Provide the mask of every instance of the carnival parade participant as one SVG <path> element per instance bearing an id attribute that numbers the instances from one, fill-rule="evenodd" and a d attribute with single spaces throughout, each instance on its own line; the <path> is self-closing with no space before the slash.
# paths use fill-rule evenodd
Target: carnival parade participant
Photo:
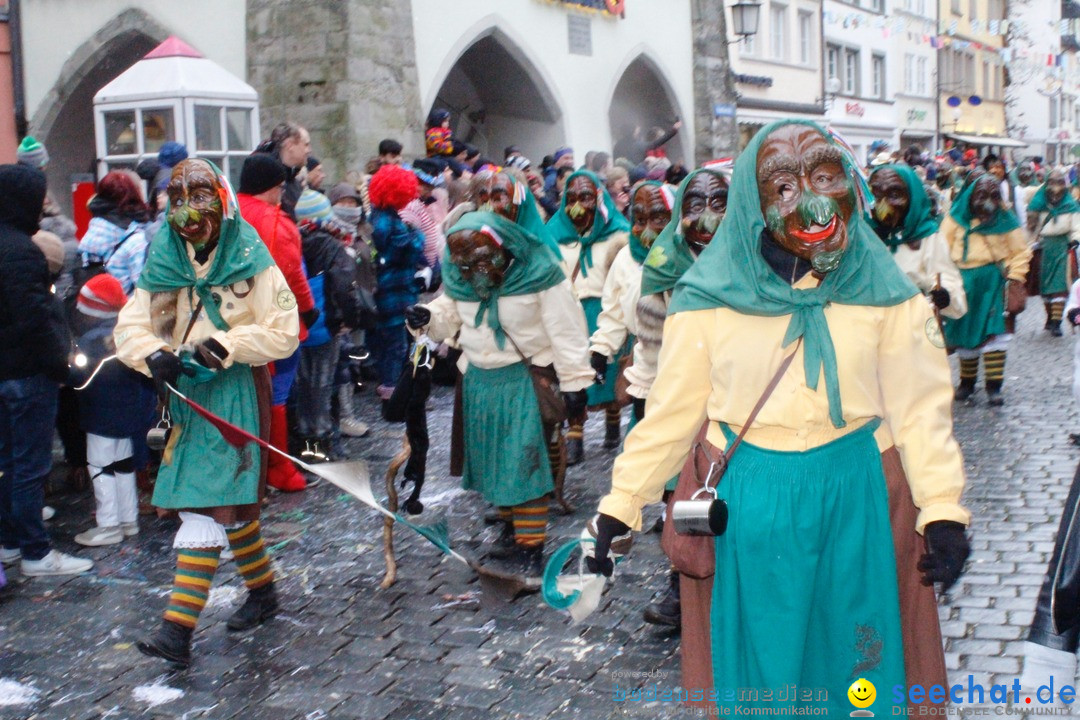
<path id="1" fill-rule="evenodd" d="M 1015 214 L 1003 208 L 998 178 L 991 174 L 983 174 L 970 179 L 954 201 L 939 230 L 950 247 L 950 256 L 960 270 L 968 305 L 968 312 L 959 319 L 948 319 L 943 323 L 947 346 L 955 349 L 960 361 L 960 379 L 954 398 L 961 401 L 970 398 L 975 391 L 980 355 L 983 359 L 988 405 L 999 406 L 1004 403 L 1002 392 L 1006 354 L 1011 334 L 1006 331 L 1004 312 L 1015 313 L 1022 311 L 1026 298 L 1025 278 L 1031 256 L 1031 251 Z"/>
<path id="2" fill-rule="evenodd" d="M 424 329 L 435 342 L 457 335 L 465 364 L 462 386 L 464 467 L 463 488 L 479 491 L 490 504 L 512 512 L 513 544 L 489 554 L 506 571 L 531 577 L 540 576 L 552 479 L 540 409 L 530 376 L 530 366 L 541 368 L 547 382 L 556 383 L 570 412 L 583 412 L 593 373 L 587 361 L 587 344 L 584 317 L 555 255 L 533 233 L 493 212 L 474 212 L 463 217 L 450 231 L 444 263 L 445 294 L 425 306 L 412 306 L 406 313 L 410 328 Z"/>
<path id="3" fill-rule="evenodd" d="M 949 255 L 949 249 L 938 232 L 940 220 L 932 214 L 932 204 L 923 183 L 908 165 L 888 164 L 877 167 L 870 176 L 869 183 L 875 202 L 869 218 L 870 225 L 890 250 L 894 259 L 905 274 L 930 300 L 943 316 L 955 319 L 963 316 L 968 307 L 960 274 Z"/>
<path id="4" fill-rule="evenodd" d="M 265 490 L 266 453 L 249 444 L 238 450 L 227 442 L 218 429 L 170 394 L 170 386 L 229 422 L 264 439 L 268 438 L 271 396 L 267 363 L 288 357 L 297 350 L 300 329 L 296 299 L 256 231 L 241 218 L 235 195 L 221 171 L 209 161 L 191 158 L 176 165 L 168 185 L 169 221 L 155 238 L 134 295 L 121 312 L 114 335 L 118 358 L 130 367 L 151 376 L 170 413 L 173 425 L 153 494 L 154 506 L 180 511 L 181 524 L 173 544 L 178 554 L 174 586 L 158 633 L 138 643 L 139 651 L 182 665 L 189 664 L 191 638 L 208 595 L 223 547 L 230 546 L 249 592 L 246 601 L 228 620 L 229 630 L 247 630 L 275 615 L 277 607 L 273 573 L 259 527 L 260 503 Z"/>
<path id="5" fill-rule="evenodd" d="M 597 320 L 602 308 L 602 297 L 607 273 L 616 255 L 629 241 L 629 223 L 619 211 L 600 178 L 588 170 L 579 170 L 568 176 L 559 209 L 546 224 L 552 237 L 560 244 L 566 271 L 576 295 L 584 310 L 588 326 L 587 337 L 596 331 Z M 621 413 L 614 396 L 615 377 L 613 373 L 603 385 L 592 386 L 588 393 L 588 407 L 605 407 L 606 429 L 604 448 L 616 448 L 621 441 Z M 568 418 L 569 428 L 566 437 L 568 465 L 575 465 L 584 459 L 583 432 L 586 415 L 582 414 Z M 621 352 L 613 361 L 621 359 Z"/>
<path id="6" fill-rule="evenodd" d="M 726 211 L 728 200 L 728 179 L 718 167 L 705 167 L 688 174 L 679 187 L 674 200 L 672 222 L 665 227 L 651 249 L 642 267 L 641 298 L 636 309 L 638 333 L 633 352 L 633 362 L 625 373 L 629 383 L 628 392 L 635 400 L 634 406 L 638 421 L 644 415 L 646 398 L 656 373 L 656 364 L 660 349 L 664 324 L 672 289 L 711 241 Z"/>
<path id="7" fill-rule="evenodd" d="M 716 537 L 710 619 L 689 613 L 683 588 L 683 639 L 693 635 L 711 639 L 711 671 L 702 678 L 709 657 L 683 658 L 683 680 L 687 687 L 849 687 L 854 673 L 879 687 L 946 680 L 931 588 L 921 587 L 921 603 L 933 613 L 909 624 L 901 594 L 917 577 L 891 527 L 886 458 L 898 451 L 919 514 L 905 534 L 924 533 L 930 549 L 920 562 L 923 583 L 942 582 L 947 589 L 958 577 L 970 549 L 964 531 L 970 515 L 959 503 L 964 484 L 963 461 L 952 433 L 950 372 L 928 303 L 908 281 L 855 208 L 863 192 L 855 158 L 819 126 L 805 121 L 781 121 L 762 128 L 737 161 L 726 215 L 717 235 L 676 287 L 645 418 L 634 428 L 614 466 L 611 493 L 600 501 L 593 571 L 611 573 L 611 539 L 641 527 L 641 507 L 659 499 L 666 482 L 687 461 L 696 432 L 703 431 L 708 456 L 742 438 L 717 486 L 730 514 L 725 531 Z M 880 692 L 867 710 L 891 715 L 892 695 Z M 845 715 L 850 708 L 844 695 L 829 693 L 828 712 Z"/>
<path id="8" fill-rule="evenodd" d="M 1043 299 L 1047 317 L 1045 328 L 1054 337 L 1062 336 L 1061 321 L 1069 288 L 1069 251 L 1080 243 L 1080 204 L 1067 191 L 1065 173 L 1061 170 L 1056 169 L 1049 172 L 1046 183 L 1035 192 L 1028 206 L 1027 227 L 1033 236 L 1033 240 L 1041 250 L 1039 269 L 1039 293 Z"/>

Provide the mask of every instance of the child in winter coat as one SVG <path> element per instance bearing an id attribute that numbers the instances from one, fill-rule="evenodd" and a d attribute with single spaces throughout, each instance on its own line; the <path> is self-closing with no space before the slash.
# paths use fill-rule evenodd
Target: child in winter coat
<path id="1" fill-rule="evenodd" d="M 148 378 L 116 361 L 106 362 L 91 380 L 90 375 L 105 358 L 115 353 L 113 334 L 119 312 L 127 301 L 120 282 L 110 274 L 103 273 L 93 277 L 84 284 L 78 295 L 76 325 L 77 344 L 72 383 L 79 386 L 90 380 L 79 396 L 80 425 L 87 438 L 87 466 L 93 483 L 96 503 L 96 526 L 75 536 L 75 541 L 85 546 L 99 546 L 115 544 L 139 532 L 133 436 L 145 431 L 147 416 L 154 410 L 154 390 Z"/>

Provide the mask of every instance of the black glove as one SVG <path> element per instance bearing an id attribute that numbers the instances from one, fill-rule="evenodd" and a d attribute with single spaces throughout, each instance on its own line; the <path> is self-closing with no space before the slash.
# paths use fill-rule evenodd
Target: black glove
<path id="1" fill-rule="evenodd" d="M 306 328 L 310 330 L 317 321 L 320 315 L 319 309 L 314 307 L 309 310 L 300 312 L 300 316 Z"/>
<path id="2" fill-rule="evenodd" d="M 595 373 L 595 383 L 598 385 L 604 385 L 606 381 L 606 374 L 609 361 L 607 356 L 597 352 L 592 352 L 590 358 L 590 364 Z"/>
<path id="3" fill-rule="evenodd" d="M 1074 326 L 1080 325 L 1080 308 L 1073 308 L 1068 311 L 1067 316 L 1068 322 Z"/>
<path id="4" fill-rule="evenodd" d="M 229 353 L 218 341 L 213 338 L 209 338 L 196 345 L 193 355 L 194 360 L 200 364 L 210 369 L 215 370 L 223 369 L 224 365 L 224 360 L 228 357 Z"/>
<path id="5" fill-rule="evenodd" d="M 587 391 L 583 389 L 577 391 L 567 392 L 563 392 L 562 395 L 566 408 L 568 418 L 578 418 L 585 415 L 587 407 Z"/>
<path id="6" fill-rule="evenodd" d="M 965 563 L 970 553 L 970 546 L 965 531 L 965 525 L 952 521 L 935 521 L 925 527 L 924 534 L 928 552 L 921 557 L 918 564 L 918 569 L 923 572 L 923 585 L 931 585 L 935 582 L 942 582 L 942 592 L 947 591 L 956 581 L 962 573 Z"/>
<path id="7" fill-rule="evenodd" d="M 431 319 L 431 311 L 422 305 L 412 305 L 405 308 L 404 315 L 406 323 L 411 329 L 418 330 L 428 325 Z"/>
<path id="8" fill-rule="evenodd" d="M 633 409 L 634 415 L 639 423 L 645 416 L 645 408 L 646 400 L 639 398 L 633 398 Z"/>
<path id="9" fill-rule="evenodd" d="M 168 398 L 169 392 L 166 383 L 176 388 L 177 380 L 181 373 L 190 374 L 183 366 L 178 356 L 169 350 L 158 350 L 146 358 L 145 362 L 152 376 L 159 397 L 164 400 Z"/>
<path id="10" fill-rule="evenodd" d="M 944 309 L 950 304 L 951 300 L 949 292 L 946 289 L 938 287 L 931 290 L 929 294 L 932 301 L 938 309 Z"/>
<path id="11" fill-rule="evenodd" d="M 594 553 L 592 557 L 586 557 L 586 564 L 590 572 L 603 575 L 611 578 L 614 566 L 613 560 L 609 557 L 609 553 L 613 539 L 630 532 L 630 527 L 613 517 L 603 514 L 599 514 L 596 519 L 596 540 Z"/>

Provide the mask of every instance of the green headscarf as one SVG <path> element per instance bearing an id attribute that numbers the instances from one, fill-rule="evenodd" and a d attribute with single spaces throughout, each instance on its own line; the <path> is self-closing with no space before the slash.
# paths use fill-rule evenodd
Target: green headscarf
<path id="1" fill-rule="evenodd" d="M 1062 200 L 1056 205 L 1050 205 L 1047 196 L 1047 184 L 1045 183 L 1036 191 L 1028 205 L 1027 211 L 1039 213 L 1044 212 L 1048 213 L 1051 219 L 1063 214 L 1080 212 L 1080 204 L 1070 193 L 1068 187 L 1068 181 L 1066 176 L 1066 188 Z"/>
<path id="2" fill-rule="evenodd" d="M 255 229 L 240 216 L 235 194 L 227 178 L 215 164 L 204 159 L 214 172 L 219 182 L 226 192 L 221 228 L 215 255 L 208 273 L 198 279 L 187 252 L 187 243 L 168 222 L 162 224 L 150 245 L 146 262 L 136 286 L 148 292 L 168 292 L 192 287 L 201 301 L 209 319 L 218 330 L 227 331 L 229 327 L 220 314 L 217 303 L 211 291 L 211 287 L 223 287 L 253 277 L 275 263 L 269 251 Z"/>
<path id="3" fill-rule="evenodd" d="M 768 316 L 792 315 L 782 346 L 787 347 L 802 336 L 806 385 L 815 391 L 823 370 L 831 420 L 835 427 L 844 427 L 835 349 L 823 310 L 828 303 L 883 307 L 897 305 L 919 293 L 903 273 L 857 210 L 847 225 L 848 246 L 836 270 L 828 273 L 817 288 L 795 290 L 767 264 L 760 250 L 765 223 L 760 207 L 756 173 L 758 151 L 769 134 L 783 125 L 798 124 L 814 128 L 828 139 L 830 134 L 811 121 L 789 120 L 771 123 L 760 130 L 736 161 L 726 214 L 714 238 L 677 285 L 669 313 L 726 307 L 747 315 Z M 845 148 L 844 165 L 849 174 L 858 172 L 853 156 Z"/>
<path id="4" fill-rule="evenodd" d="M 973 226 L 974 219 L 970 207 L 970 199 L 975 187 L 984 175 L 980 175 L 973 180 L 967 183 L 962 190 L 953 201 L 948 214 L 958 225 L 964 229 L 962 261 L 967 261 L 970 234 L 975 233 L 986 235 L 992 235 L 1008 233 L 1020 227 L 1019 220 L 1014 212 L 1000 207 L 990 221 Z"/>
<path id="5" fill-rule="evenodd" d="M 670 291 L 693 264 L 696 258 L 685 239 L 681 223 L 682 217 L 682 204 L 686 189 L 695 177 L 702 173 L 710 173 L 719 178 L 727 185 L 729 180 L 718 170 L 707 168 L 700 168 L 689 173 L 680 184 L 673 204 L 671 221 L 664 229 L 650 250 L 643 266 L 641 293 L 643 296 Z M 731 207 L 731 196 L 729 187 L 729 210 Z M 719 236 L 719 229 L 714 239 Z"/>
<path id="6" fill-rule="evenodd" d="M 879 236 L 885 231 L 882 241 L 895 253 L 900 245 L 917 241 L 936 233 L 940 223 L 940 218 L 933 215 L 931 201 L 922 182 L 910 166 L 903 164 L 889 164 L 876 167 L 871 175 L 886 169 L 895 171 L 904 182 L 908 189 L 910 202 L 903 226 L 889 231 L 876 220 L 872 213 L 868 213 L 868 220 Z"/>
<path id="7" fill-rule="evenodd" d="M 616 232 L 628 232 L 630 228 L 629 222 L 618 210 L 606 189 L 604 182 L 593 172 L 581 169 L 568 176 L 564 187 L 568 187 L 578 177 L 583 176 L 588 178 L 598 190 L 598 201 L 592 227 L 588 235 L 581 237 L 565 210 L 566 196 L 564 191 L 559 209 L 548 221 L 546 227 L 556 242 L 561 245 L 570 245 L 580 242 L 582 246 L 578 261 L 582 277 L 587 277 L 589 268 L 593 265 L 591 248 L 593 244 L 603 241 Z"/>
<path id="8" fill-rule="evenodd" d="M 643 264 L 649 252 L 649 248 L 645 247 L 638 236 L 633 233 L 632 228 L 634 222 L 633 199 L 638 191 L 643 187 L 652 186 L 663 188 L 663 183 L 655 180 L 644 180 L 639 182 L 630 190 L 629 222 L 631 229 L 629 244 L 631 255 L 633 259 L 639 266 Z"/>
<path id="9" fill-rule="evenodd" d="M 518 207 L 517 224 L 534 235 L 553 252 L 558 260 L 563 259 L 559 245 L 551 235 L 546 226 L 537 206 L 537 202 L 529 188 L 518 180 L 508 173 L 504 173 L 512 181 L 514 204 Z"/>
<path id="10" fill-rule="evenodd" d="M 463 278 L 459 269 L 450 259 L 449 247 L 443 254 L 442 277 L 446 294 L 454 300 L 473 302 L 479 302 L 480 306 L 475 317 L 475 323 L 479 328 L 486 314 L 488 326 L 493 330 L 497 346 L 502 349 L 505 343 L 505 334 L 499 322 L 498 297 L 521 295 L 541 292 L 561 283 L 566 277 L 557 259 L 546 244 L 521 226 L 497 214 L 489 212 L 471 212 L 466 214 L 447 232 L 447 236 L 466 230 L 494 232 L 502 242 L 502 247 L 512 255 L 501 286 L 492 289 L 488 299 L 481 299 L 470 284 Z"/>

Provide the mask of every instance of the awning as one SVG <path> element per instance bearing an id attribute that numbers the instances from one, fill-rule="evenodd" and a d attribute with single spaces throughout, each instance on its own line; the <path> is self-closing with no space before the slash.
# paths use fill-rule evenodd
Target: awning
<path id="1" fill-rule="evenodd" d="M 993 146 L 1017 148 L 1028 147 L 1029 143 L 1015 140 L 1006 137 L 989 135 L 978 135 L 974 136 L 949 133 L 944 133 L 945 136 L 971 145 Z"/>
<path id="2" fill-rule="evenodd" d="M 934 137 L 934 132 L 931 130 L 907 129 L 902 129 L 900 135 L 904 138 L 921 138 L 925 139 Z"/>

